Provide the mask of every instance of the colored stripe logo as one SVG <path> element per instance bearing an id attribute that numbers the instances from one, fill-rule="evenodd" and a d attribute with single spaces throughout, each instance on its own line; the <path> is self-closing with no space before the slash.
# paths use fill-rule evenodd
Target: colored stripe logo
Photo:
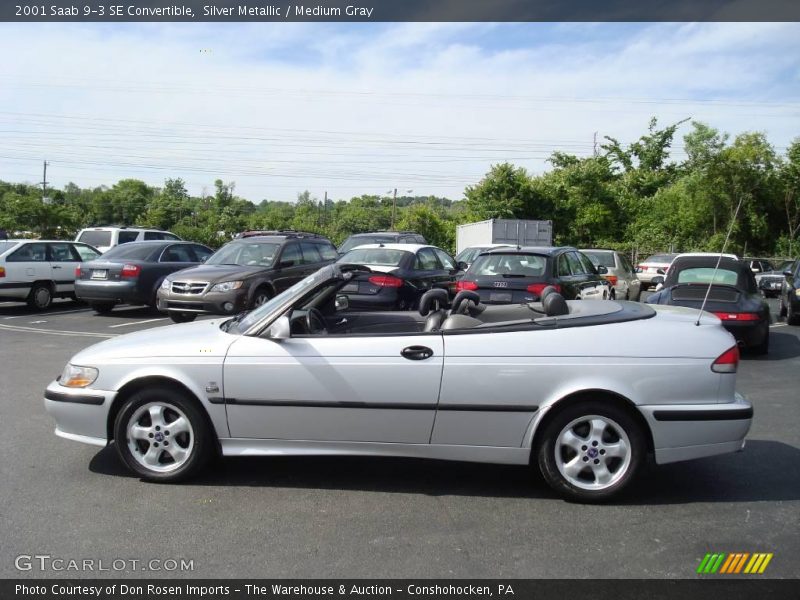
<path id="1" fill-rule="evenodd" d="M 766 569 L 773 556 L 773 553 L 707 553 L 696 570 L 696 574 L 762 574 Z"/>

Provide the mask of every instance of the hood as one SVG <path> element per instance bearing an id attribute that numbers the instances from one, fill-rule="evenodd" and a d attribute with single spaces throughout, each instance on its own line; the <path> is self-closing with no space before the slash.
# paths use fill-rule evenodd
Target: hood
<path id="1" fill-rule="evenodd" d="M 219 326 L 225 319 L 214 319 L 204 321 L 161 327 L 119 336 L 88 347 L 71 358 L 70 363 L 89 366 L 122 360 L 165 357 L 224 357 L 229 346 L 240 336 L 223 332 Z"/>
<path id="2" fill-rule="evenodd" d="M 270 267 L 256 266 L 222 265 L 208 265 L 204 264 L 182 270 L 171 275 L 169 279 L 173 281 L 221 282 L 247 278 L 257 274 L 271 269 Z"/>

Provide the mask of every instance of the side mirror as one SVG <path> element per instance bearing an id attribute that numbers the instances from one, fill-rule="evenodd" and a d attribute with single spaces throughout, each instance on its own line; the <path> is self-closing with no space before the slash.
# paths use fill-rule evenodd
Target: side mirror
<path id="1" fill-rule="evenodd" d="M 791 277 L 792 275 L 792 271 L 790 270 L 785 270 L 783 273 L 783 275 L 787 277 Z"/>
<path id="2" fill-rule="evenodd" d="M 459 261 L 456 265 L 456 270 L 459 271 L 465 271 L 470 267 L 467 263 L 463 261 Z"/>
<path id="3" fill-rule="evenodd" d="M 335 309 L 337 312 L 349 310 L 349 300 L 348 296 L 344 295 L 337 295 L 335 299 Z"/>
<path id="4" fill-rule="evenodd" d="M 596 267 L 598 274 L 603 275 L 608 273 L 608 271 L 607 267 L 601 265 Z"/>
<path id="5" fill-rule="evenodd" d="M 651 279 L 651 284 L 658 286 L 663 286 L 665 280 L 664 276 L 660 275 L 657 275 Z"/>
<path id="6" fill-rule="evenodd" d="M 295 262 L 294 260 L 283 260 L 279 262 L 277 266 L 279 269 L 286 268 L 294 266 Z"/>
<path id="7" fill-rule="evenodd" d="M 267 337 L 272 340 L 279 341 L 291 338 L 291 325 L 289 317 L 286 314 L 280 317 L 272 324 L 267 332 Z"/>

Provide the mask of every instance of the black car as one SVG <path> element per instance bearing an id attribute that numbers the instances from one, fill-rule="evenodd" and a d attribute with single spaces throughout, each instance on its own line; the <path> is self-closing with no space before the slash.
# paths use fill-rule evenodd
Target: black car
<path id="1" fill-rule="evenodd" d="M 78 299 L 88 302 L 98 313 L 108 313 L 119 303 L 156 306 L 158 290 L 167 275 L 202 262 L 214 253 L 211 249 L 198 243 L 175 241 L 144 241 L 126 243 L 112 248 L 96 259 L 82 264 L 76 268 L 75 294 Z"/>
<path id="2" fill-rule="evenodd" d="M 257 307 L 338 257 L 335 247 L 326 237 L 312 233 L 291 232 L 279 234 L 237 238 L 223 246 L 201 265 L 181 271 L 165 279 L 158 291 L 158 308 L 176 322 L 186 322 L 194 320 L 198 314 L 234 314 Z"/>
<path id="3" fill-rule="evenodd" d="M 368 278 L 353 282 L 342 288 L 341 293 L 347 297 L 350 308 L 364 310 L 415 310 L 418 306 L 420 297 L 427 291 L 433 288 L 441 288 L 449 292 L 453 289 L 459 267 L 451 256 L 439 248 L 427 245 L 407 244 L 375 244 L 351 250 L 336 261 L 341 264 L 362 265 L 369 268 L 374 273 Z"/>
<path id="4" fill-rule="evenodd" d="M 770 315 L 768 304 L 760 294 L 749 264 L 732 257 L 708 254 L 679 256 L 673 261 L 663 282 L 654 278 L 653 283 L 662 283 L 661 289 L 648 297 L 646 302 L 652 304 L 673 305 L 700 309 L 707 296 L 704 310 L 711 312 L 721 319 L 725 328 L 733 334 L 740 346 L 750 348 L 761 355 L 768 352 Z"/>
<path id="5" fill-rule="evenodd" d="M 792 325 L 800 325 L 800 260 L 796 260 L 787 268 L 782 272 L 785 277 L 780 294 L 780 317 L 786 317 L 787 324 Z"/>
<path id="6" fill-rule="evenodd" d="M 338 251 L 341 256 L 356 247 L 369 244 L 427 244 L 427 240 L 421 235 L 415 232 L 409 231 L 382 231 L 378 232 L 353 234 L 339 246 Z"/>
<path id="7" fill-rule="evenodd" d="M 520 248 L 499 248 L 486 251 L 477 257 L 456 286 L 456 291 L 474 291 L 479 294 L 481 303 L 490 304 L 525 303 L 538 301 L 544 288 L 552 285 L 565 299 L 607 299 L 610 295 L 609 281 L 600 276 L 606 272 L 606 267 L 595 267 L 589 258 L 573 247 L 524 247 Z"/>

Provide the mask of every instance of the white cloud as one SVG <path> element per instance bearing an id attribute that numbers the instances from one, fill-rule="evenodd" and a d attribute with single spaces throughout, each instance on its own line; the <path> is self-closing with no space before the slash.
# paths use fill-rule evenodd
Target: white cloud
<path id="1" fill-rule="evenodd" d="M 800 133 L 800 87 L 798 80 L 800 27 L 796 24 L 662 24 L 637 27 L 612 25 L 382 24 L 351 26 L 296 24 L 200 25 L 155 24 L 120 27 L 90 25 L 2 26 L 0 52 L 16 58 L 0 68 L 0 137 L 0 179 L 39 181 L 40 159 L 53 162 L 47 177 L 58 186 L 70 180 L 89 186 L 134 175 L 157 185 L 166 177 L 183 176 L 195 194 L 218 178 L 237 181 L 237 192 L 257 202 L 260 198 L 290 199 L 303 188 L 336 198 L 397 188 L 457 197 L 495 162 L 508 159 L 536 171 L 546 168 L 545 158 L 556 148 L 588 155 L 594 131 L 630 141 L 644 132 L 651 114 L 666 122 L 692 116 L 734 134 L 746 130 L 764 130 L 779 148 Z"/>

